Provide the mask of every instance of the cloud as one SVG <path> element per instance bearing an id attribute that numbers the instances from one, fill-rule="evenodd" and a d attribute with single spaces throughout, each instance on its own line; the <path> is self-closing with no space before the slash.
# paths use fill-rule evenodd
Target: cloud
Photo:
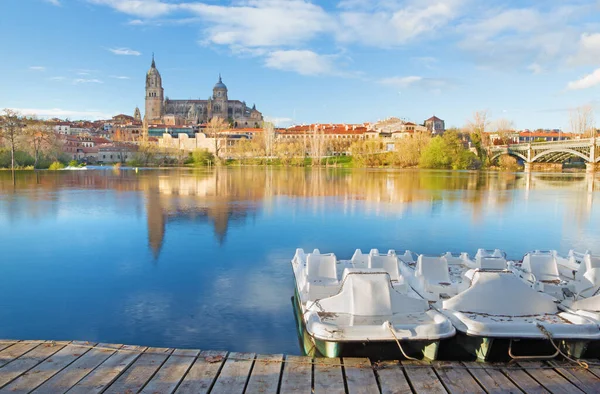
<path id="1" fill-rule="evenodd" d="M 569 90 L 577 90 L 586 89 L 600 84 L 600 67 L 591 73 L 585 76 L 578 80 L 574 81 L 568 83 L 567 88 Z"/>
<path id="2" fill-rule="evenodd" d="M 568 59 L 568 64 L 577 66 L 578 65 L 598 64 L 598 60 L 600 57 L 600 33 L 584 33 L 579 37 L 579 41 L 577 47 L 577 52 Z"/>
<path id="3" fill-rule="evenodd" d="M 266 116 L 265 119 L 267 122 L 271 122 L 272 123 L 277 127 L 285 127 L 291 125 L 293 121 L 294 120 L 288 117 L 272 117 Z"/>
<path id="4" fill-rule="evenodd" d="M 43 0 L 47 3 L 51 4 L 55 6 L 61 6 L 61 4 L 59 0 Z"/>
<path id="5" fill-rule="evenodd" d="M 62 81 L 66 79 L 66 77 L 62 76 L 56 76 L 49 78 L 49 80 L 54 81 Z"/>
<path id="6" fill-rule="evenodd" d="M 112 78 L 122 80 L 128 80 L 131 78 L 127 76 L 116 76 L 113 75 L 109 77 Z"/>
<path id="7" fill-rule="evenodd" d="M 98 79 L 89 79 L 77 78 L 79 79 L 74 79 L 73 82 L 75 84 L 88 84 L 90 83 L 101 84 L 104 82 Z"/>
<path id="8" fill-rule="evenodd" d="M 165 15 L 176 10 L 179 6 L 176 4 L 162 2 L 159 0 L 89 0 L 87 1 L 93 4 L 108 6 L 120 12 L 138 17 L 147 18 L 152 18 Z"/>
<path id="9" fill-rule="evenodd" d="M 68 110 L 57 108 L 50 109 L 28 108 L 10 108 L 24 115 L 35 115 L 44 118 L 51 118 L 55 117 L 60 118 L 83 119 L 109 119 L 114 115 L 95 110 Z"/>
<path id="10" fill-rule="evenodd" d="M 543 67 L 539 64 L 534 62 L 527 66 L 528 71 L 529 70 L 534 74 L 540 74 L 544 72 L 544 71 Z"/>
<path id="11" fill-rule="evenodd" d="M 114 54 L 117 55 L 136 56 L 140 56 L 141 52 L 127 48 L 109 48 L 108 50 Z"/>
<path id="12" fill-rule="evenodd" d="M 29 70 L 36 71 L 46 71 L 46 67 L 42 66 L 31 66 L 30 65 Z"/>
<path id="13" fill-rule="evenodd" d="M 435 90 L 438 94 L 442 88 L 454 87 L 455 82 L 450 79 L 438 78 L 430 78 L 419 76 L 395 76 L 381 79 L 378 82 L 383 85 L 391 86 L 397 88 L 418 88 Z"/>
<path id="14" fill-rule="evenodd" d="M 269 53 L 265 60 L 265 66 L 275 69 L 290 71 L 294 71 L 303 75 L 310 75 L 335 74 L 333 62 L 334 55 L 321 55 L 309 50 L 277 50 Z"/>

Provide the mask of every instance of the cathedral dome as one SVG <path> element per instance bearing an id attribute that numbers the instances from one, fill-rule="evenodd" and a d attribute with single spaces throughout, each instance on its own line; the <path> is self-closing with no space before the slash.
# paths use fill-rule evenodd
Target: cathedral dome
<path id="1" fill-rule="evenodd" d="M 222 82 L 221 76 L 219 74 L 219 79 L 217 83 L 215 85 L 213 89 L 227 89 L 226 85 Z"/>

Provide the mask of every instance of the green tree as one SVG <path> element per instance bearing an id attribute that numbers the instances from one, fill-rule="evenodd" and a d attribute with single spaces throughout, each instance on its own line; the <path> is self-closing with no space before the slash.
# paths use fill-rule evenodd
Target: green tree
<path id="1" fill-rule="evenodd" d="M 451 168 L 453 159 L 447 145 L 446 141 L 440 136 L 435 136 L 429 143 L 423 151 L 419 161 L 419 166 L 423 168 L 436 169 L 440 169 Z"/>
<path id="2" fill-rule="evenodd" d="M 213 154 L 207 150 L 205 149 L 197 149 L 199 150 L 195 150 L 192 154 L 192 157 L 194 166 L 205 166 L 214 163 L 215 158 Z"/>

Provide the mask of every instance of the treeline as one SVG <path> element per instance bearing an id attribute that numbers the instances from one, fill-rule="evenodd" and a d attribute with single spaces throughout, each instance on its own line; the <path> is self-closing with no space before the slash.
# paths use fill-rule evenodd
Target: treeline
<path id="1" fill-rule="evenodd" d="M 69 163 L 69 157 L 62 152 L 62 143 L 50 127 L 43 121 L 34 117 L 23 116 L 13 110 L 5 109 L 0 116 L 0 168 L 29 169 L 46 169 L 51 168 L 53 163 L 55 168 L 59 163 L 63 165 Z"/>

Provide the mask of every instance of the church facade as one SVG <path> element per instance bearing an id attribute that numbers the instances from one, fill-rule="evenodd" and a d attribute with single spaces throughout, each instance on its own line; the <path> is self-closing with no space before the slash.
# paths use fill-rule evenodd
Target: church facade
<path id="1" fill-rule="evenodd" d="M 248 107 L 244 101 L 230 100 L 228 96 L 228 91 L 219 74 L 219 80 L 214 86 L 212 95 L 206 100 L 176 100 L 165 98 L 161 75 L 156 67 L 155 61 L 153 56 L 151 67 L 147 73 L 146 80 L 145 112 L 144 119 L 147 124 L 183 125 L 194 125 L 205 124 L 215 117 L 220 118 L 229 123 L 232 128 L 258 128 L 263 126 L 263 114 L 257 110 L 256 106 Z"/>

